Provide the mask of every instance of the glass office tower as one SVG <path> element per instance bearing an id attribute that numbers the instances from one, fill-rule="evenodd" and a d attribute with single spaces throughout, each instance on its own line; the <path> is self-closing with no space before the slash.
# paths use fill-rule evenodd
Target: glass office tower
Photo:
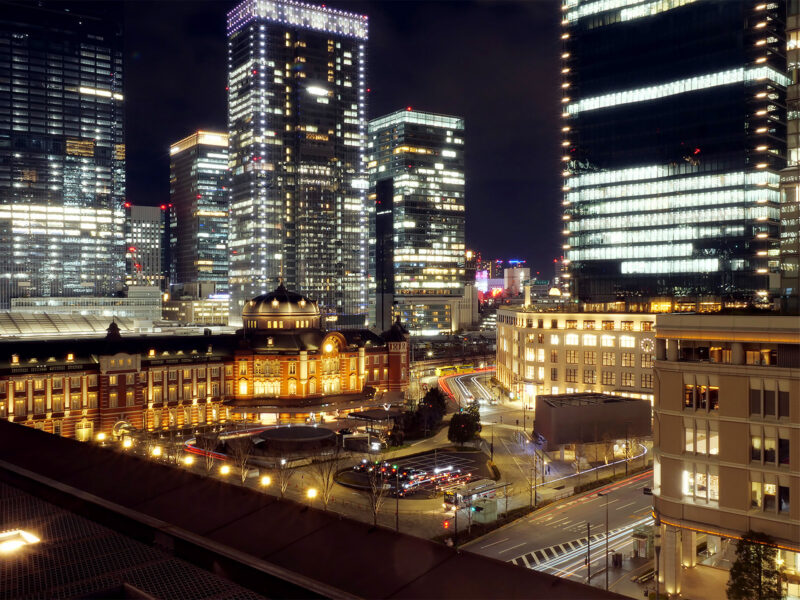
<path id="1" fill-rule="evenodd" d="M 118 7 L 99 3 L 72 8 L 68 2 L 7 2 L 0 13 L 0 308 L 8 308 L 12 297 L 49 296 L 108 295 L 122 288 L 125 270 L 125 242 L 124 237 L 125 153 L 123 124 L 122 29 Z"/>
<path id="2" fill-rule="evenodd" d="M 399 314 L 413 334 L 451 333 L 456 302 L 464 295 L 465 240 L 464 120 L 458 117 L 415 111 L 409 108 L 369 121 L 368 166 L 370 178 L 370 211 L 375 251 L 373 260 L 376 286 L 376 327 L 387 330 L 395 316 Z"/>
<path id="3" fill-rule="evenodd" d="M 126 202 L 125 207 L 126 270 L 126 286 L 155 286 L 163 290 L 165 289 L 165 281 L 163 269 L 163 243 L 165 231 L 165 216 L 168 206 L 164 205 L 152 207 L 148 206 L 134 206 Z"/>
<path id="4" fill-rule="evenodd" d="M 635 297 L 712 295 L 737 301 L 767 301 L 772 289 L 777 287 L 777 248 L 779 213 L 779 172 L 786 164 L 786 91 L 785 2 L 664 0 L 657 2 L 565 0 L 562 6 L 562 76 L 564 195 L 564 247 L 574 291 L 580 299 L 601 302 Z"/>
<path id="5" fill-rule="evenodd" d="M 787 89 L 787 143 L 788 149 L 787 166 L 781 175 L 781 215 L 780 248 L 781 283 L 780 287 L 783 308 L 795 313 L 800 312 L 800 1 L 793 0 L 788 3 L 786 31 L 788 72 L 791 82 Z"/>
<path id="6" fill-rule="evenodd" d="M 228 250 L 229 218 L 228 137 L 226 133 L 199 131 L 170 145 L 169 253 L 170 288 L 173 292 L 198 297 L 227 292 L 229 260 Z"/>
<path id="7" fill-rule="evenodd" d="M 229 67 L 229 128 L 231 180 L 230 280 L 232 300 L 231 315 L 238 315 L 245 300 L 274 289 L 279 276 L 289 289 L 294 289 L 318 301 L 328 327 L 363 326 L 366 318 L 366 252 L 367 222 L 363 199 L 367 185 L 363 162 L 366 131 L 365 108 L 365 47 L 368 35 L 366 16 L 296 2 L 247 0 L 228 13 Z"/>

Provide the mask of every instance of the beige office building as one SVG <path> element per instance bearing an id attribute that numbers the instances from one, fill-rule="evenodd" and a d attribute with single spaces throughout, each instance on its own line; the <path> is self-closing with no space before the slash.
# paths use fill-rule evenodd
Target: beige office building
<path id="1" fill-rule="evenodd" d="M 780 549 L 779 558 L 791 597 L 800 595 L 800 399 L 800 320 L 797 316 L 711 315 L 667 315 L 658 315 L 655 370 L 654 449 L 654 507 L 660 522 L 662 545 L 660 567 L 660 583 L 668 593 L 680 593 L 682 569 L 694 567 L 698 562 L 725 567 L 733 560 L 737 538 L 750 529 L 772 535 Z M 698 558 L 697 547 L 705 547 L 706 553 Z"/>
<path id="2" fill-rule="evenodd" d="M 512 398 L 521 399 L 528 408 L 534 408 L 536 395 L 587 392 L 597 392 L 653 400 L 653 360 L 655 344 L 654 314 L 572 312 L 544 312 L 530 304 L 498 308 L 497 317 L 497 378 Z"/>

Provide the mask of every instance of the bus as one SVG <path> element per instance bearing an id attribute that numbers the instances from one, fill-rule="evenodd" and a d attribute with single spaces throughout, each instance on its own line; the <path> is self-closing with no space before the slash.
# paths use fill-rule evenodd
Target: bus
<path id="1" fill-rule="evenodd" d="M 446 511 L 453 507 L 469 506 L 475 501 L 482 498 L 491 498 L 495 497 L 498 486 L 494 480 L 488 479 L 481 479 L 469 483 L 448 488 L 444 493 L 444 506 Z"/>
<path id="2" fill-rule="evenodd" d="M 466 373 L 470 373 L 474 372 L 474 365 L 470 364 L 465 364 L 467 365 L 460 365 L 456 367 L 459 374 Z"/>
<path id="3" fill-rule="evenodd" d="M 440 377 L 443 376 L 457 374 L 457 366 L 444 366 L 442 367 L 436 367 L 436 376 Z"/>

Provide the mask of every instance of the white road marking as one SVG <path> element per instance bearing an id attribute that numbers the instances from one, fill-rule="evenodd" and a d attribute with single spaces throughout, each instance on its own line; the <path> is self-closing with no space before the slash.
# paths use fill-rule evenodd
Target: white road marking
<path id="1" fill-rule="evenodd" d="M 624 505 L 616 508 L 615 510 L 620 510 L 632 505 L 636 504 L 636 502 L 631 502 L 629 503 Z"/>
<path id="2" fill-rule="evenodd" d="M 483 548 L 487 548 L 494 545 L 501 543 L 508 540 L 510 538 L 504 538 L 504 539 L 497 541 L 480 547 Z"/>
<path id="3" fill-rule="evenodd" d="M 519 544 L 508 548 L 504 550 L 499 551 L 498 554 L 506 552 L 512 550 L 521 546 L 525 545 L 526 542 L 524 542 Z"/>

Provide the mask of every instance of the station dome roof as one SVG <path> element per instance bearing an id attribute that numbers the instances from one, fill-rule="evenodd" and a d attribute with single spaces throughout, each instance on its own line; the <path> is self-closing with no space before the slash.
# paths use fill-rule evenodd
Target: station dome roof
<path id="1" fill-rule="evenodd" d="M 258 296 L 245 303 L 242 313 L 242 319 L 260 317 L 319 317 L 320 313 L 316 302 L 305 297 L 300 294 L 290 291 L 281 283 L 275 291 Z"/>

